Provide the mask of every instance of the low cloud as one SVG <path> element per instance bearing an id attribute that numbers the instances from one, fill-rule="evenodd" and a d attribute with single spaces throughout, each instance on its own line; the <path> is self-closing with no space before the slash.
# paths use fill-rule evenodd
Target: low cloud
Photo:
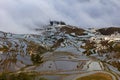
<path id="1" fill-rule="evenodd" d="M 75 25 L 79 27 L 85 28 L 90 27 L 97 27 L 97 28 L 101 27 L 116 26 L 120 26 L 120 1 L 118 0 L 0 0 L 0 31 L 10 32 L 17 33 L 34 33 L 34 31 L 32 31 L 34 28 L 41 27 L 41 25 L 46 24 L 51 20 L 65 21 L 68 24 Z"/>

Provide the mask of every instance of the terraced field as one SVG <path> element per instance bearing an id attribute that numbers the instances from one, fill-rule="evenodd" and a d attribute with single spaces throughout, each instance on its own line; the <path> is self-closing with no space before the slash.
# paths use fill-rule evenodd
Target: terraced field
<path id="1" fill-rule="evenodd" d="M 83 76 L 75 80 L 116 80 L 114 79 L 113 79 L 111 75 L 103 73 L 94 73 L 96 74 L 92 74 L 85 76 Z"/>

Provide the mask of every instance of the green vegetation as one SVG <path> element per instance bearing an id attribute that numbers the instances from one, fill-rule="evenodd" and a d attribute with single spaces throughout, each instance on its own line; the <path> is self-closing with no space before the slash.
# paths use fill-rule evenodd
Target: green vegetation
<path id="1" fill-rule="evenodd" d="M 28 45 L 27 50 L 29 54 L 42 54 L 48 51 L 46 48 L 34 42 L 30 41 L 29 43 L 28 41 Z"/>
<path id="2" fill-rule="evenodd" d="M 113 50 L 117 52 L 120 52 L 120 43 L 118 43 L 114 46 Z"/>
<path id="3" fill-rule="evenodd" d="M 0 51 L 7 52 L 9 49 L 7 46 L 3 45 L 0 49 Z"/>
<path id="4" fill-rule="evenodd" d="M 35 43 L 35 42 L 30 41 L 28 44 L 27 52 L 28 50 L 28 52 L 31 56 L 31 60 L 33 63 L 33 64 L 37 65 L 35 64 L 39 64 L 43 63 L 41 55 L 48 51 L 46 48 L 40 45 Z"/>
<path id="5" fill-rule="evenodd" d="M 31 56 L 31 60 L 33 63 L 34 64 L 39 64 L 43 63 L 42 58 L 40 54 L 32 54 Z"/>
<path id="6" fill-rule="evenodd" d="M 10 74 L 4 73 L 0 75 L 0 80 L 33 80 L 32 76 L 30 76 L 24 73 L 16 74 Z"/>
<path id="7" fill-rule="evenodd" d="M 86 56 L 88 56 L 92 54 L 94 54 L 89 50 L 87 50 L 83 52 Z"/>
<path id="8" fill-rule="evenodd" d="M 83 53 L 88 56 L 92 54 L 93 54 L 95 53 L 90 50 L 93 49 L 94 51 L 95 47 L 94 44 L 95 46 L 95 42 L 91 42 L 88 40 L 84 41 L 85 45 L 80 47 L 86 50 L 83 52 Z"/>
<path id="9" fill-rule="evenodd" d="M 39 80 L 48 80 L 46 78 L 42 77 L 40 77 Z"/>
<path id="10" fill-rule="evenodd" d="M 80 47 L 87 50 L 89 50 L 95 48 L 94 43 L 95 45 L 95 42 L 91 42 L 88 40 L 83 42 L 85 43 L 85 45 Z"/>
<path id="11" fill-rule="evenodd" d="M 43 77 L 40 77 L 32 75 L 29 75 L 25 73 L 13 74 L 4 73 L 0 74 L 0 80 L 48 80 Z"/>

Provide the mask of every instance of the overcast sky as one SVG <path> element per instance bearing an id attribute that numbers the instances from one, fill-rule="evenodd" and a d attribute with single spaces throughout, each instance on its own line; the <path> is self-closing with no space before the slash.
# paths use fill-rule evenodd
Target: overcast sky
<path id="1" fill-rule="evenodd" d="M 0 0 L 0 31 L 10 32 L 17 33 L 32 33 L 34 32 L 30 30 L 37 27 L 39 27 L 44 24 L 46 24 L 51 20 L 65 21 L 68 24 L 75 25 L 79 27 L 85 28 L 86 27 L 101 27 L 116 26 L 120 26 L 120 0 Z"/>

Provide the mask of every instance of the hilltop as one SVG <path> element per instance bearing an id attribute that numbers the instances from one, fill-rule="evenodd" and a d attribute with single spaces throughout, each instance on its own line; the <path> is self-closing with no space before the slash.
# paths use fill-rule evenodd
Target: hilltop
<path id="1" fill-rule="evenodd" d="M 54 80 L 58 79 L 58 80 L 61 80 L 61 78 L 63 78 L 62 80 L 65 80 L 62 75 L 59 74 L 63 74 L 63 75 L 69 75 L 65 77 L 66 78 L 69 79 L 70 76 L 80 73 L 83 74 L 84 73 L 90 72 L 92 76 L 92 73 L 94 73 L 94 71 L 98 71 L 96 73 L 99 73 L 100 72 L 101 75 L 105 74 L 105 75 L 109 75 L 110 78 L 112 76 L 112 79 L 114 75 L 116 77 L 117 76 L 117 78 L 120 72 L 120 36 L 119 36 L 119 32 L 117 34 L 115 32 L 117 31 L 118 28 L 113 29 L 110 28 L 110 31 L 113 30 L 113 32 L 110 33 L 110 35 L 107 35 L 105 33 L 108 33 L 106 31 L 109 31 L 109 30 L 104 30 L 104 34 L 103 35 L 101 29 L 98 30 L 93 28 L 83 29 L 75 26 L 65 24 L 64 22 L 50 22 L 50 24 L 46 25 L 42 29 L 35 29 L 39 34 L 12 34 L 12 33 L 0 32 L 0 74 L 5 73 L 7 74 L 8 73 L 18 74 L 13 77 L 18 77 L 19 74 L 22 74 L 22 76 L 26 75 L 26 77 L 29 77 L 29 75 L 33 75 L 36 76 L 36 79 L 39 80 L 40 77 L 48 78 L 47 76 L 53 75 L 53 76 L 51 76 L 51 80 L 53 77 L 56 77 Z M 10 77 L 10 79 L 12 79 L 11 74 L 4 75 Z M 0 79 L 3 79 L 2 75 L 0 75 Z M 57 78 L 56 75 L 59 75 L 60 78 Z M 98 34 L 98 31 L 101 32 L 101 34 Z M 39 74 L 39 76 L 36 76 L 37 75 Z M 93 74 L 93 76 L 96 76 Z M 46 75 L 46 76 L 43 76 L 43 75 Z M 96 65 L 95 67 L 94 65 Z M 112 73 L 114 73 L 113 75 Z M 102 76 L 104 78 L 104 76 Z M 26 74 L 27 73 L 27 75 Z"/>

